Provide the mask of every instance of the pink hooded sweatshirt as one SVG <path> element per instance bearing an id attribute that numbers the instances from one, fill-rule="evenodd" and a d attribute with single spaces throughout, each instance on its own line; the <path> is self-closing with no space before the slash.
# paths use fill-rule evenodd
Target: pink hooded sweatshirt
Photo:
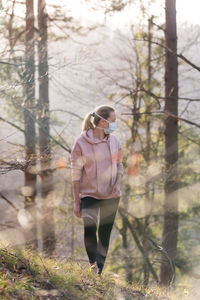
<path id="1" fill-rule="evenodd" d="M 72 147 L 71 158 L 71 171 L 72 181 L 80 181 L 79 197 L 82 198 L 86 196 L 90 196 L 99 199 L 105 199 L 117 197 L 121 196 L 120 185 L 119 187 L 120 193 L 119 191 L 118 195 L 112 193 L 113 186 L 114 186 L 118 173 L 123 175 L 122 152 L 122 147 L 120 142 L 117 137 L 111 134 L 108 135 L 102 139 L 98 139 L 93 136 L 93 129 L 89 129 L 82 132 L 80 136 L 76 139 Z"/>

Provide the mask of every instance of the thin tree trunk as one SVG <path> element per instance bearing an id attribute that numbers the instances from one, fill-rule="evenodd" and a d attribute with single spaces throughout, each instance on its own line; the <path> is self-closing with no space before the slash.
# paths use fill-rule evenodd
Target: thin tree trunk
<path id="1" fill-rule="evenodd" d="M 146 254 L 148 257 L 148 246 L 149 242 L 146 238 L 146 232 L 148 229 L 149 224 L 150 212 L 149 208 L 151 204 L 150 203 L 151 199 L 150 198 L 149 186 L 149 182 L 145 182 L 145 214 L 144 222 L 143 243 L 143 247 Z M 148 21 L 148 73 L 148 90 L 151 90 L 151 51 L 152 44 L 151 42 L 152 38 L 151 34 L 152 20 L 152 16 Z M 150 163 L 150 146 L 151 140 L 150 121 L 150 117 L 147 113 L 146 118 L 146 145 L 145 158 L 147 167 L 147 169 Z M 147 263 L 146 265 L 146 261 L 145 258 L 143 263 L 144 273 L 144 280 L 143 282 L 144 286 L 147 286 L 149 281 L 149 271 Z M 151 106 L 149 102 L 150 100 L 148 96 L 147 101 L 146 111 L 148 112 L 151 110 Z"/>
<path id="2" fill-rule="evenodd" d="M 163 232 L 163 241 L 162 245 L 174 265 L 177 252 L 178 226 L 178 167 L 177 168 L 178 160 L 178 120 L 168 115 L 165 121 L 165 172 L 166 176 L 165 181 L 164 217 Z M 176 53 L 177 53 L 177 40 L 176 17 L 176 0 L 166 0 L 166 27 L 165 31 L 166 47 L 173 51 L 166 50 L 165 80 L 165 96 L 167 97 L 165 101 L 165 111 L 173 114 L 177 116 L 178 114 L 178 65 Z M 162 256 L 160 275 L 160 281 L 162 285 L 174 284 L 175 280 L 175 265 L 173 271 L 166 257 Z"/>
<path id="3" fill-rule="evenodd" d="M 42 222 L 42 230 L 43 250 L 48 254 L 53 254 L 55 247 L 55 226 L 53 210 L 54 210 L 53 199 L 52 195 L 53 187 L 53 177 L 51 171 L 51 150 L 49 134 L 50 134 L 49 117 L 49 92 L 48 69 L 48 51 L 47 46 L 48 42 L 47 25 L 47 21 L 48 17 L 45 8 L 45 0 L 38 0 L 38 22 L 39 34 L 38 47 L 39 69 L 39 101 L 38 105 L 39 109 L 39 142 L 41 165 L 41 183 L 42 213 L 43 217 Z"/>
<path id="4" fill-rule="evenodd" d="M 123 256 L 124 262 L 125 263 L 124 265 L 126 276 L 126 282 L 128 283 L 132 283 L 133 279 L 133 269 L 134 267 L 131 252 L 128 245 L 128 241 L 127 237 L 128 233 L 128 229 L 126 221 L 125 221 L 123 216 L 121 214 L 122 222 L 122 228 L 120 229 L 120 233 L 122 237 Z M 127 196 L 123 198 L 123 205 L 125 210 L 128 210 L 128 194 L 130 193 L 130 187 L 127 183 L 125 186 L 125 193 Z"/>
<path id="5" fill-rule="evenodd" d="M 36 163 L 36 139 L 35 124 L 33 110 L 35 106 L 35 69 L 34 64 L 35 66 L 34 31 L 34 7 L 33 0 L 26 0 L 26 21 L 25 44 L 25 57 L 26 61 L 25 68 L 25 80 L 26 82 L 24 90 L 24 95 L 25 99 L 24 104 L 24 121 L 25 143 L 25 153 L 27 161 L 32 160 L 30 168 L 26 169 L 24 173 L 25 178 L 25 184 L 26 188 L 24 189 L 25 203 L 25 208 L 27 212 L 31 215 L 32 219 L 30 223 L 30 227 L 27 227 L 24 232 L 27 245 L 31 243 L 34 248 L 37 248 L 37 238 L 36 219 L 35 206 L 36 184 L 36 175 L 31 170 L 32 166 Z"/>

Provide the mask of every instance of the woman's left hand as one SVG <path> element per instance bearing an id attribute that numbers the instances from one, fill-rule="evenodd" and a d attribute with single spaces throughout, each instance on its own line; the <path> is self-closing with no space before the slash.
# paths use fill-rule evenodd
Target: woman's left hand
<path id="1" fill-rule="evenodd" d="M 113 187 L 112 192 L 114 195 L 119 196 L 120 194 L 120 186 L 118 182 L 116 182 Z"/>

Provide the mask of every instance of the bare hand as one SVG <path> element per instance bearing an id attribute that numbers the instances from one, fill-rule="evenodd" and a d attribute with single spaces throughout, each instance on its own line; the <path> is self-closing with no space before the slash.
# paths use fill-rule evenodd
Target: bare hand
<path id="1" fill-rule="evenodd" d="M 74 205 L 74 210 L 73 211 L 75 215 L 76 216 L 80 218 L 81 218 L 82 215 L 80 207 L 80 202 L 75 202 Z"/>

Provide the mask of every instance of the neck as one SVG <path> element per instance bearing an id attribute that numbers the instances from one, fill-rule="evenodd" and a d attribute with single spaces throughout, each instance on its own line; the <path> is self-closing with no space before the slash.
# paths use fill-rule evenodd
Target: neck
<path id="1" fill-rule="evenodd" d="M 96 126 L 93 130 L 93 134 L 95 138 L 102 139 L 106 136 L 104 132 L 104 129 L 101 129 L 97 127 Z"/>

